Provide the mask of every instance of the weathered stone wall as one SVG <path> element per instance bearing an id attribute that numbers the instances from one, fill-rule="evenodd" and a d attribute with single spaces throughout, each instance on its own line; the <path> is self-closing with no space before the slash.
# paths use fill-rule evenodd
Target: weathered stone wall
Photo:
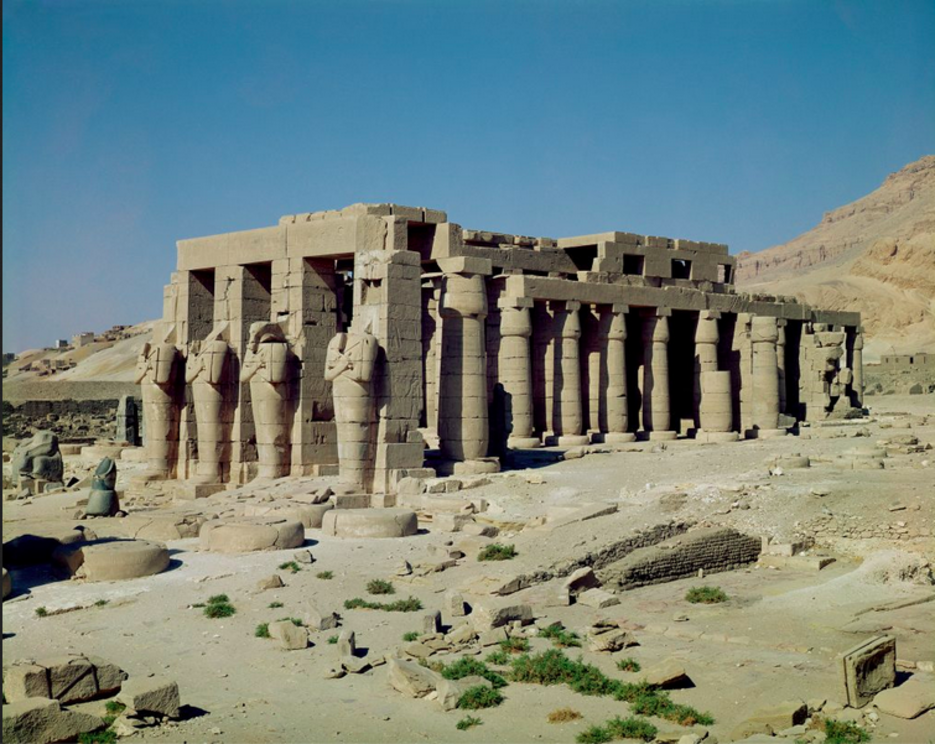
<path id="1" fill-rule="evenodd" d="M 21 403 L 9 403 L 4 400 L 3 413 L 3 436 L 20 439 L 29 437 L 38 429 L 49 429 L 55 432 L 61 440 L 82 439 L 113 438 L 115 434 L 117 409 L 120 399 L 84 400 L 67 399 L 63 400 L 28 400 Z"/>
<path id="2" fill-rule="evenodd" d="M 700 568 L 709 573 L 731 570 L 756 561 L 761 551 L 761 539 L 741 533 L 729 528 L 709 528 L 691 532 L 655 545 L 634 550 L 622 560 L 612 563 L 597 571 L 597 575 L 608 588 L 624 590 L 655 583 L 663 583 L 696 574 Z"/>

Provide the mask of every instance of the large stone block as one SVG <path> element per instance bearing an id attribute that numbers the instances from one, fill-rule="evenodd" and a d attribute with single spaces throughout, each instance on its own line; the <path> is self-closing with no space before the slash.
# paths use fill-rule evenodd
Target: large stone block
<path id="1" fill-rule="evenodd" d="M 333 536 L 359 538 L 390 537 L 404 537 L 416 534 L 418 525 L 415 513 L 405 509 L 378 509 L 366 508 L 364 509 L 337 509 L 327 512 L 324 517 L 322 527 L 324 533 Z"/>
<path id="2" fill-rule="evenodd" d="M 147 677 L 132 678 L 124 683 L 117 700 L 125 704 L 129 710 L 142 714 L 152 714 L 178 718 L 179 714 L 180 698 L 178 686 L 176 682 L 164 677 Z"/>
<path id="3" fill-rule="evenodd" d="M 5 744 L 50 744 L 54 742 L 73 741 L 81 734 L 97 730 L 104 727 L 104 721 L 96 716 L 62 709 L 60 701 L 36 697 L 22 700 L 3 705 L 2 739 Z"/>
<path id="4" fill-rule="evenodd" d="M 839 660 L 846 701 L 851 707 L 862 707 L 871 701 L 875 695 L 885 689 L 893 687 L 895 683 L 896 641 L 893 636 L 880 636 L 861 642 L 842 654 Z"/>
<path id="5" fill-rule="evenodd" d="M 413 698 L 422 698 L 435 690 L 443 678 L 437 673 L 414 662 L 391 658 L 387 660 L 388 680 L 391 686 L 398 691 Z"/>

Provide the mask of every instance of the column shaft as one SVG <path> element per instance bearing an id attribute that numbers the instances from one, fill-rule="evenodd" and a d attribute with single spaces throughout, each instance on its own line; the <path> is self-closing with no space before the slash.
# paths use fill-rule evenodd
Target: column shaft
<path id="1" fill-rule="evenodd" d="M 777 319 L 769 316 L 754 316 L 751 323 L 753 395 L 753 425 L 758 437 L 773 436 L 786 433 L 784 429 L 779 429 L 779 382 L 777 349 L 778 331 Z"/>
<path id="2" fill-rule="evenodd" d="M 498 356 L 499 380 L 507 397 L 510 419 L 508 423 L 509 433 L 508 446 L 512 448 L 523 448 L 538 447 L 541 441 L 534 436 L 532 374 L 530 351 L 530 339 L 532 335 L 531 309 L 533 302 L 525 298 L 506 298 L 501 301 L 500 344 Z"/>
<path id="3" fill-rule="evenodd" d="M 571 301 L 565 303 L 564 309 L 555 315 L 559 325 L 560 344 L 556 345 L 559 358 L 555 372 L 555 384 L 554 403 L 555 421 L 554 425 L 559 444 L 565 446 L 581 445 L 589 443 L 589 438 L 583 434 L 583 416 L 580 356 L 581 325 L 579 315 L 580 303 Z"/>
<path id="4" fill-rule="evenodd" d="M 604 441 L 610 443 L 632 441 L 636 438 L 629 430 L 627 387 L 626 342 L 627 335 L 626 322 L 627 307 L 614 305 L 612 312 L 606 342 L 607 384 L 606 394 L 607 422 L 607 430 Z"/>
<path id="5" fill-rule="evenodd" d="M 671 417 L 668 357 L 668 342 L 670 338 L 667 316 L 654 315 L 647 318 L 643 329 L 645 349 L 643 403 L 643 414 L 644 428 L 651 439 L 675 439 L 678 433 L 671 429 Z"/>

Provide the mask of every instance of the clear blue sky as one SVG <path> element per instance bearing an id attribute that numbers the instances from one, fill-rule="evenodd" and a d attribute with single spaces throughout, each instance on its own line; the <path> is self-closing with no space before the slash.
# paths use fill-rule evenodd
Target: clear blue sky
<path id="1" fill-rule="evenodd" d="M 158 317 L 180 238 L 275 224 L 281 214 L 341 207 L 357 201 L 389 201 L 447 209 L 451 220 L 472 227 L 555 237 L 612 229 L 725 242 L 736 252 L 782 243 L 819 222 L 822 213 L 875 189 L 887 174 L 935 149 L 935 2 L 800 0 L 596 2 L 260 2 L 3 2 L 3 350 L 50 345 L 55 338 Z"/>

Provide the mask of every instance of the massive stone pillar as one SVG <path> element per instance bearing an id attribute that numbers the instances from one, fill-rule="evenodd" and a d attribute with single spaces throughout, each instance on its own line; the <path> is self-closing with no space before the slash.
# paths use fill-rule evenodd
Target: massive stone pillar
<path id="1" fill-rule="evenodd" d="M 613 305 L 611 314 L 606 340 L 607 385 L 606 392 L 607 430 L 603 440 L 608 443 L 620 443 L 634 441 L 636 437 L 629 429 L 627 387 L 626 338 L 627 338 L 626 317 L 629 308 L 625 305 Z"/>
<path id="2" fill-rule="evenodd" d="M 135 378 L 135 382 L 141 385 L 141 395 L 143 404 L 145 439 L 144 443 L 149 468 L 143 479 L 166 479 L 174 477 L 176 471 L 179 441 L 179 397 L 176 383 L 179 355 L 174 343 L 165 340 L 158 344 L 145 343 L 138 359 Z"/>
<path id="3" fill-rule="evenodd" d="M 777 351 L 778 329 L 777 318 L 768 316 L 753 316 L 751 324 L 753 394 L 753 428 L 758 438 L 785 435 L 785 429 L 779 429 L 779 381 Z"/>
<path id="4" fill-rule="evenodd" d="M 677 438 L 677 432 L 671 429 L 671 410 L 669 384 L 668 351 L 668 342 L 670 338 L 667 315 L 660 314 L 662 309 L 647 317 L 643 326 L 644 355 L 643 376 L 643 428 L 651 440 L 671 440 Z"/>
<path id="5" fill-rule="evenodd" d="M 863 408 L 864 388 L 863 365 L 862 357 L 864 345 L 864 338 L 861 327 L 855 328 L 855 335 L 852 350 L 852 404 L 856 407 Z"/>
<path id="6" fill-rule="evenodd" d="M 580 302 L 568 301 L 557 316 L 558 333 L 561 341 L 556 350 L 560 356 L 555 371 L 554 414 L 554 426 L 560 446 L 572 446 L 588 444 L 590 440 L 583 432 L 584 423 L 583 418 L 580 351 L 579 346 L 582 333 L 579 315 Z"/>
<path id="7" fill-rule="evenodd" d="M 227 379 L 230 353 L 228 342 L 224 336 L 227 328 L 225 324 L 202 342 L 198 353 L 189 359 L 186 371 L 186 382 L 191 385 L 197 434 L 198 456 L 195 475 L 191 480 L 197 483 L 216 484 L 225 481 L 230 460 L 230 439 L 229 432 L 232 421 L 231 405 L 225 405 L 224 394 L 229 387 Z"/>
<path id="8" fill-rule="evenodd" d="M 251 326 L 249 347 L 241 371 L 241 382 L 249 382 L 257 448 L 259 478 L 278 478 L 288 474 L 290 468 L 292 421 L 295 399 L 293 388 L 296 360 L 280 326 L 270 323 L 257 322 Z"/>
<path id="9" fill-rule="evenodd" d="M 327 346 L 324 379 L 332 383 L 337 436 L 340 474 L 342 481 L 357 488 L 363 493 L 372 489 L 375 458 L 374 438 L 376 419 L 372 386 L 372 381 L 379 348 L 377 339 L 366 329 L 362 332 L 338 333 Z"/>
<path id="10" fill-rule="evenodd" d="M 534 436 L 532 375 L 530 341 L 532 334 L 531 310 L 534 302 L 528 298 L 502 297 L 498 303 L 501 311 L 500 332 L 501 337 L 498 357 L 499 381 L 508 400 L 509 428 L 508 446 L 514 449 L 533 448 L 541 445 L 539 438 Z"/>
<path id="11" fill-rule="evenodd" d="M 702 383 L 702 375 L 706 372 L 717 371 L 718 367 L 719 319 L 720 312 L 706 310 L 700 312 L 695 334 L 694 361 L 694 415 L 696 428 L 700 428 L 700 412 L 704 391 Z"/>
<path id="12" fill-rule="evenodd" d="M 787 386 L 786 363 L 786 329 L 787 321 L 784 319 L 777 319 L 777 364 L 779 391 L 779 411 L 781 415 L 787 413 Z"/>
<path id="13" fill-rule="evenodd" d="M 702 311 L 699 316 L 695 339 L 695 370 L 696 440 L 707 442 L 737 441 L 739 435 L 733 431 L 732 378 L 730 371 L 718 371 L 718 346 L 720 338 L 719 327 L 720 313 L 715 311 Z"/>
<path id="14" fill-rule="evenodd" d="M 488 310 L 484 277 L 491 272 L 489 260 L 462 257 L 442 260 L 438 261 L 444 273 L 440 309 L 442 332 L 438 429 L 441 450 L 445 457 L 457 463 L 471 461 L 471 465 L 458 468 L 456 472 L 496 469 L 495 461 L 486 460 L 489 440 L 485 322 Z"/>

